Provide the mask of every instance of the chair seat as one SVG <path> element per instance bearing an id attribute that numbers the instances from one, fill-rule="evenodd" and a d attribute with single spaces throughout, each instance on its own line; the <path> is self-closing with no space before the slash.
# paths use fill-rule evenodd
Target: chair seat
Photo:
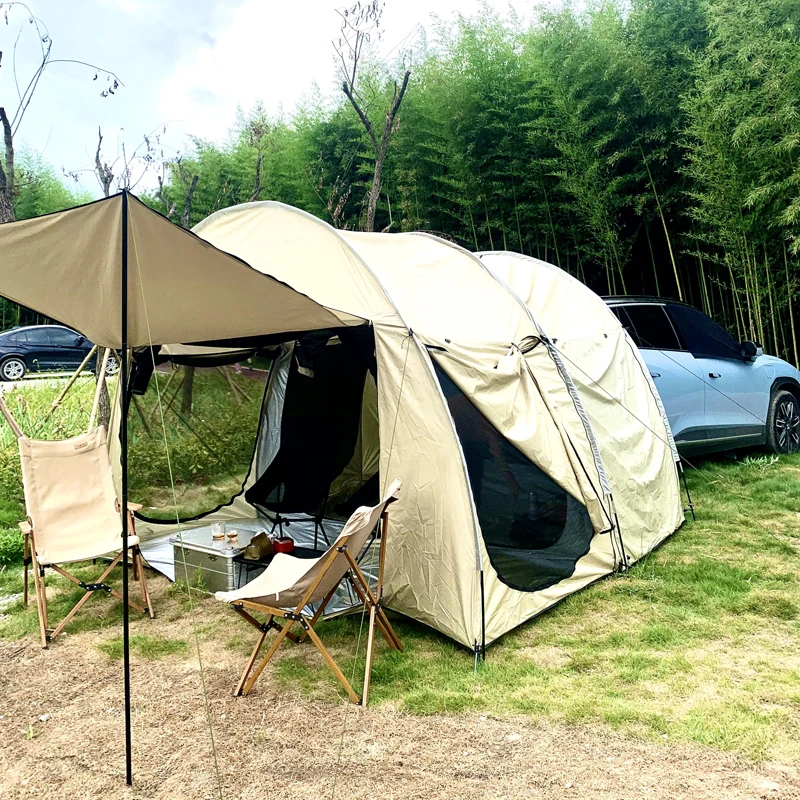
<path id="1" fill-rule="evenodd" d="M 61 564 L 79 562 L 103 557 L 111 554 L 115 555 L 122 549 L 121 542 L 121 538 L 119 536 L 120 546 L 112 550 L 104 550 L 98 553 L 97 548 L 75 548 L 65 549 L 62 552 L 48 553 L 46 558 L 37 551 L 37 560 L 41 566 L 47 566 L 54 563 Z M 128 547 L 131 548 L 139 544 L 139 536 L 128 536 Z"/>
<path id="2" fill-rule="evenodd" d="M 296 603 L 296 591 L 292 591 L 300 579 L 319 562 L 320 558 L 299 558 L 288 554 L 278 553 L 273 558 L 266 570 L 247 584 L 239 589 L 227 592 L 215 592 L 215 599 L 228 603 L 240 600 L 252 600 L 282 608 L 293 608 Z"/>

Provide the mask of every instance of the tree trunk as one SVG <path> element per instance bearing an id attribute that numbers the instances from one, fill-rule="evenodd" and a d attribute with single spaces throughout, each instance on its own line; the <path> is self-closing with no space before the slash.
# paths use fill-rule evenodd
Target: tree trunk
<path id="1" fill-rule="evenodd" d="M 383 164 L 385 159 L 388 142 L 388 137 L 385 133 L 376 156 L 372 187 L 369 196 L 365 229 L 368 233 L 374 231 L 377 204 L 380 194 Z"/>
<path id="2" fill-rule="evenodd" d="M 104 380 L 101 389 L 99 398 L 97 420 L 98 426 L 104 426 L 107 432 L 110 421 L 111 411 L 110 399 L 107 387 L 107 380 Z M 98 348 L 96 359 L 95 375 L 96 381 L 100 380 L 103 358 L 103 348 Z M 113 357 L 113 352 L 109 357 Z"/>
<path id="3" fill-rule="evenodd" d="M 4 151 L 4 162 L 0 159 L 0 223 L 14 221 L 13 199 L 14 177 L 14 148 L 11 127 L 4 107 L 0 107 L 0 125 L 3 129 Z"/>

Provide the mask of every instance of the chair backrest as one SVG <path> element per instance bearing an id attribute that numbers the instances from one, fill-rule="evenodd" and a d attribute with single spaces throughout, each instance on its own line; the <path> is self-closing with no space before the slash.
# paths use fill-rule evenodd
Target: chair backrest
<path id="1" fill-rule="evenodd" d="M 121 547 L 122 522 L 117 507 L 104 427 L 98 427 L 85 434 L 65 440 L 47 441 L 19 438 L 23 483 L 27 513 L 32 521 L 37 557 L 43 564 L 64 562 L 96 557 Z"/>
<path id="2" fill-rule="evenodd" d="M 313 584 L 328 562 L 329 554 L 344 545 L 355 561 L 364 547 L 370 534 L 375 528 L 381 516 L 388 506 L 399 498 L 402 481 L 396 480 L 391 485 L 378 505 L 371 507 L 362 507 L 356 510 L 346 523 L 341 533 L 325 554 L 316 561 L 315 565 L 304 574 L 292 588 L 290 592 L 281 593 L 281 602 L 296 598 L 298 602 Z M 349 563 L 344 553 L 339 553 L 325 573 L 308 602 L 312 604 L 318 603 L 334 588 L 338 585 L 350 567 Z"/>

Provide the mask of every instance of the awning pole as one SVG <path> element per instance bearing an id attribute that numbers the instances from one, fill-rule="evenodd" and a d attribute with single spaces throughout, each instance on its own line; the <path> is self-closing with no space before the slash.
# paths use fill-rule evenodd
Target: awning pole
<path id="1" fill-rule="evenodd" d="M 121 428 L 121 512 L 123 547 L 123 660 L 124 682 L 126 784 L 132 786 L 132 743 L 131 720 L 130 655 L 129 633 L 128 536 L 127 514 L 128 510 L 128 483 L 127 460 L 128 453 L 127 430 L 127 422 L 129 398 L 127 389 L 128 379 L 128 336 L 127 323 L 128 301 L 128 193 L 123 189 L 122 196 L 122 235 L 121 272 L 121 350 L 120 354 Z"/>

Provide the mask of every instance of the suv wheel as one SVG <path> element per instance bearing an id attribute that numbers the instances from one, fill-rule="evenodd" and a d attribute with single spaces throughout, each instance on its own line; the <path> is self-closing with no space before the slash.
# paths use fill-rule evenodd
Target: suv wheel
<path id="1" fill-rule="evenodd" d="M 25 362 L 21 359 L 17 357 L 12 357 L 5 360 L 0 367 L 0 377 L 6 381 L 14 381 L 22 379 L 25 376 L 27 369 Z"/>
<path id="2" fill-rule="evenodd" d="M 779 390 L 772 396 L 769 408 L 767 430 L 767 445 L 771 451 L 782 454 L 790 454 L 797 453 L 800 448 L 800 404 L 793 394 L 785 390 Z"/>
<path id="3" fill-rule="evenodd" d="M 120 367 L 119 363 L 117 359 L 114 355 L 110 355 L 107 362 L 106 367 L 106 375 L 111 376 L 115 375 L 120 371 Z"/>

